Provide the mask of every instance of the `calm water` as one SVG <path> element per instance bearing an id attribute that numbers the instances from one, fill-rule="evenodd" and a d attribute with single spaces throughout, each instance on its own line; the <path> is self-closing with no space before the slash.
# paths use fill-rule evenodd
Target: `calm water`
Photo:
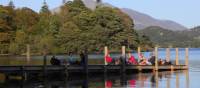
<path id="1" fill-rule="evenodd" d="M 91 74 L 88 76 L 83 76 L 85 77 L 80 76 L 70 77 L 62 79 L 59 78 L 50 80 L 45 80 L 38 78 L 37 80 L 27 81 L 16 81 L 4 80 L 5 78 L 3 74 L 0 74 L 0 88 L 53 88 L 104 88 L 115 88 L 113 87 L 122 88 L 174 88 L 198 88 L 200 85 L 199 80 L 200 82 L 200 48 L 193 48 L 189 50 L 189 71 L 181 71 L 169 72 L 147 73 L 130 74 L 126 75 L 115 75 L 111 74 L 105 75 L 99 75 Z M 25 58 L 26 57 L 20 56 L 12 56 L 8 57 L 0 57 L 0 65 L 12 65 L 27 64 Z M 103 62 L 103 54 L 99 54 L 97 55 L 89 55 L 90 60 L 90 64 L 102 64 Z M 40 56 L 33 56 L 30 64 L 33 65 L 37 65 L 42 64 L 42 57 Z M 179 55 L 180 63 L 184 64 L 185 53 L 184 49 L 180 49 Z M 159 58 L 165 58 L 165 49 L 159 49 Z M 171 57 L 172 61 L 173 61 L 175 57 L 175 53 L 174 49 L 171 49 Z M 59 55 L 61 56 L 56 56 L 61 59 L 65 59 L 66 57 L 67 56 Z M 145 57 L 149 57 L 150 52 L 145 52 Z M 115 57 L 115 58 L 119 56 L 119 54 L 113 54 L 110 56 Z M 78 59 L 78 56 L 73 56 Z M 51 57 L 50 55 L 49 58 Z"/>

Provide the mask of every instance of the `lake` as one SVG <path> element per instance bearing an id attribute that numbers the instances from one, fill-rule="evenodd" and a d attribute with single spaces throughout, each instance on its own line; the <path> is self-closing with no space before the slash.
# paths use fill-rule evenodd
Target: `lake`
<path id="1" fill-rule="evenodd" d="M 116 88 L 168 88 L 198 88 L 200 85 L 199 81 L 200 79 L 200 48 L 190 48 L 189 51 L 189 70 L 187 71 L 178 71 L 170 72 L 172 71 L 166 72 L 151 73 L 125 74 L 121 75 L 109 74 L 106 75 L 102 74 L 103 75 L 90 74 L 87 76 L 71 76 L 67 78 L 62 79 L 61 80 L 59 76 L 54 79 L 50 80 L 43 80 L 45 79 L 38 78 L 34 80 L 27 81 L 19 80 L 5 80 L 4 74 L 0 74 L 0 88 L 53 88 Z M 27 63 L 26 63 L 25 56 L 1 56 L 0 59 L 0 65 L 22 65 L 20 64 L 26 65 Z M 90 59 L 89 64 L 103 64 L 103 54 L 91 54 L 90 53 L 89 58 Z M 43 64 L 42 56 L 32 56 L 31 59 L 31 63 L 28 63 L 28 64 L 33 65 L 39 65 Z M 184 64 L 185 54 L 185 53 L 184 49 L 180 49 L 179 52 L 179 58 L 180 64 Z M 166 52 L 164 48 L 160 48 L 159 51 L 159 58 L 163 58 L 164 60 Z M 171 60 L 174 61 L 175 59 L 175 49 L 171 49 Z M 56 56 L 60 59 L 66 59 L 68 55 L 58 55 Z M 111 57 L 117 58 L 121 55 L 116 53 L 112 54 L 111 52 Z M 149 57 L 150 52 L 144 52 L 145 57 Z M 79 61 L 78 56 L 74 55 L 74 59 L 76 57 Z M 51 57 L 52 56 L 48 56 L 48 62 Z M 137 59 L 137 57 L 136 53 L 132 53 L 136 56 Z"/>

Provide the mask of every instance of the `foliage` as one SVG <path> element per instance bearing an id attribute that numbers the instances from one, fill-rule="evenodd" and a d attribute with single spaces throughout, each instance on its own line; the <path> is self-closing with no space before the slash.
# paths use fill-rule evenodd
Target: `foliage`
<path id="1" fill-rule="evenodd" d="M 9 6 L 0 6 L 0 36 L 1 36 L 0 40 L 1 44 L 7 44 L 9 47 L 8 51 L 12 54 L 22 54 L 26 52 L 26 44 L 31 44 L 31 52 L 35 54 L 42 54 L 45 49 L 49 53 L 56 54 L 60 53 L 75 52 L 79 52 L 86 49 L 90 52 L 94 52 L 96 50 L 107 46 L 112 48 L 112 50 L 119 50 L 121 45 L 126 45 L 131 49 L 135 49 L 138 45 L 144 46 L 147 48 L 151 48 L 152 44 L 148 38 L 143 36 L 143 37 L 139 36 L 133 28 L 134 24 L 131 18 L 118 9 L 117 8 L 103 7 L 97 7 L 94 11 L 87 8 L 81 0 L 73 0 L 75 1 L 70 1 L 61 6 L 57 12 L 53 13 L 48 9 L 48 6 L 45 2 L 39 13 L 33 11 L 33 10 L 26 7 L 15 9 L 13 4 Z"/>

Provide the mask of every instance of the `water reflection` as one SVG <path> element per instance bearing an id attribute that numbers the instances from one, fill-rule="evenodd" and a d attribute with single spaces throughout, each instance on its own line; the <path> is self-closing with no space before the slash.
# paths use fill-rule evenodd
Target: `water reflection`
<path id="1" fill-rule="evenodd" d="M 128 74 L 118 75 L 113 74 L 99 75 L 90 74 L 87 76 L 71 76 L 66 78 L 62 77 L 58 78 L 48 78 L 50 77 L 44 78 L 30 79 L 26 81 L 17 79 L 7 79 L 10 77 L 6 77 L 5 74 L 0 74 L 0 88 L 103 88 L 101 87 L 108 88 L 118 87 L 131 88 L 181 88 L 186 87 L 184 88 L 189 88 L 189 75 L 188 71 L 178 71 L 172 72 L 168 71 L 170 72 L 164 72 L 144 73 L 132 74 L 126 75 Z M 185 83 L 183 83 L 182 82 L 183 80 L 184 79 L 185 79 Z M 182 83 L 182 84 L 181 85 L 179 84 Z"/>

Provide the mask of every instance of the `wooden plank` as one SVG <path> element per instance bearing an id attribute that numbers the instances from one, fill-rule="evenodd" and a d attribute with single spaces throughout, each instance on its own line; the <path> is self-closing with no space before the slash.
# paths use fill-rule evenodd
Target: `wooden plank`
<path id="1" fill-rule="evenodd" d="M 154 66 L 150 65 L 128 65 L 127 64 L 126 69 L 131 70 L 139 70 L 139 68 L 143 69 L 144 70 L 153 70 L 154 68 Z M 17 71 L 21 71 L 21 68 L 22 66 L 0 66 L 0 72 L 8 71 L 13 72 Z M 23 67 L 25 71 L 41 71 L 43 70 L 43 66 L 23 66 Z M 64 72 L 65 66 L 46 66 L 46 70 L 51 71 L 61 71 L 63 70 Z M 88 70 L 104 70 L 104 66 L 106 65 L 88 65 Z M 78 65 L 76 66 L 67 66 L 67 68 L 69 71 L 74 70 L 82 70 L 85 68 L 82 66 L 78 66 Z M 121 69 L 120 65 L 108 65 L 105 67 L 109 70 L 119 70 Z M 187 66 L 185 65 L 174 65 L 173 68 L 175 70 L 182 70 L 187 69 Z M 163 70 L 169 70 L 171 69 L 171 65 L 166 65 L 168 66 L 159 66 L 158 69 Z"/>

